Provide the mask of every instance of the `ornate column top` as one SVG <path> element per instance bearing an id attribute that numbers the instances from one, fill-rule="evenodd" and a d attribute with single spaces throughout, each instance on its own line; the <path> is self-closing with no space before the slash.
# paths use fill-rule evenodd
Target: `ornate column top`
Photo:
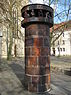
<path id="1" fill-rule="evenodd" d="M 38 9 L 42 9 L 47 10 L 51 12 L 53 12 L 53 8 L 47 5 L 41 4 L 30 4 L 28 5 L 23 7 L 21 10 L 22 13 L 26 11 L 27 10 Z"/>
<path id="2" fill-rule="evenodd" d="M 22 22 L 22 27 L 26 27 L 26 25 L 28 25 L 32 23 L 37 23 L 48 24 L 49 27 L 52 27 L 53 25 L 53 9 L 49 6 L 42 4 L 29 4 L 31 5 L 24 6 L 21 10 L 22 16 L 24 19 Z"/>

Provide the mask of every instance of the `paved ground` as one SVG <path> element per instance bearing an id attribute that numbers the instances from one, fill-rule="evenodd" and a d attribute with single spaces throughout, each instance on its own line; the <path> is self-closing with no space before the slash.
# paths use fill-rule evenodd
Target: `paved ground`
<path id="1" fill-rule="evenodd" d="M 71 56 L 69 57 L 57 57 L 51 56 L 51 70 L 56 73 L 56 72 L 60 72 L 71 76 Z"/>
<path id="2" fill-rule="evenodd" d="M 65 64 L 70 63 L 71 63 L 71 56 L 67 56 L 59 57 L 51 56 L 51 62 L 54 61 L 54 63 L 67 63 Z"/>
<path id="3" fill-rule="evenodd" d="M 71 95 L 71 77 L 63 74 L 58 74 L 52 73 L 51 76 L 51 83 L 53 89 L 55 89 L 49 92 L 51 93 L 52 91 L 52 94 L 59 95 Z"/>
<path id="4" fill-rule="evenodd" d="M 0 94 L 3 95 L 71 95 L 71 76 L 65 75 L 62 73 L 58 73 L 60 72 L 54 73 L 56 72 L 51 73 L 51 91 L 48 93 L 43 94 L 41 93 L 42 94 L 37 94 L 31 93 L 27 91 L 24 89 L 24 84 L 23 86 L 24 82 L 24 60 L 17 60 L 15 61 L 9 62 L 5 62 L 5 61 L 0 63 Z"/>

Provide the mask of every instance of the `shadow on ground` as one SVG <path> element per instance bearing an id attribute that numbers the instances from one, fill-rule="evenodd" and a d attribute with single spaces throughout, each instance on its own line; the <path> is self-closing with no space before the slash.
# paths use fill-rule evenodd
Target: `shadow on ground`
<path id="1" fill-rule="evenodd" d="M 24 86 L 24 77 L 25 73 L 24 72 L 24 68 L 21 68 L 23 67 L 18 64 L 12 63 L 13 64 L 9 64 L 9 65 L 12 69 L 15 74 L 21 82 Z"/>
<path id="2" fill-rule="evenodd" d="M 52 95 L 54 94 L 49 94 L 48 92 L 42 93 L 31 93 L 29 94 L 28 91 L 25 89 L 27 88 L 26 85 L 25 86 L 27 79 L 26 82 L 24 77 L 25 75 L 25 69 L 20 65 L 15 63 L 11 63 L 11 64 L 8 65 L 10 66 L 17 77 L 21 82 L 25 91 L 26 91 L 27 94 L 28 92 L 28 95 Z"/>

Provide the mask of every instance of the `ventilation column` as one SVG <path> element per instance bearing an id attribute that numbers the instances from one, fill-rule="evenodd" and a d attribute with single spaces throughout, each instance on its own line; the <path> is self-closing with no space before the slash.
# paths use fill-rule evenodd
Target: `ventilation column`
<path id="1" fill-rule="evenodd" d="M 28 5 L 22 8 L 21 13 L 22 11 L 22 16 L 24 19 L 22 22 L 22 27 L 25 28 L 25 79 L 27 82 L 27 90 L 31 92 L 42 92 L 49 91 L 50 89 L 50 43 L 49 39 L 50 40 L 49 36 L 50 34 L 50 30 L 49 28 L 53 26 L 53 9 L 50 7 L 46 5 L 40 4 L 30 4 L 32 5 Z"/>

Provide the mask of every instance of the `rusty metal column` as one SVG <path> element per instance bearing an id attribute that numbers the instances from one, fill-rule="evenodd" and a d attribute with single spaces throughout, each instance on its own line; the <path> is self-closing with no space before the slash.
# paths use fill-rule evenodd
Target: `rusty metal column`
<path id="1" fill-rule="evenodd" d="M 26 28 L 25 29 L 25 74 L 27 83 L 27 87 L 28 91 L 33 92 L 42 92 L 49 91 L 50 89 L 50 43 L 49 38 L 50 32 L 49 28 L 53 26 L 53 9 L 50 7 L 46 5 L 40 4 L 30 4 L 32 5 L 28 5 L 22 8 L 21 13 L 22 11 L 22 16 L 24 19 L 22 22 L 22 27 Z"/>

